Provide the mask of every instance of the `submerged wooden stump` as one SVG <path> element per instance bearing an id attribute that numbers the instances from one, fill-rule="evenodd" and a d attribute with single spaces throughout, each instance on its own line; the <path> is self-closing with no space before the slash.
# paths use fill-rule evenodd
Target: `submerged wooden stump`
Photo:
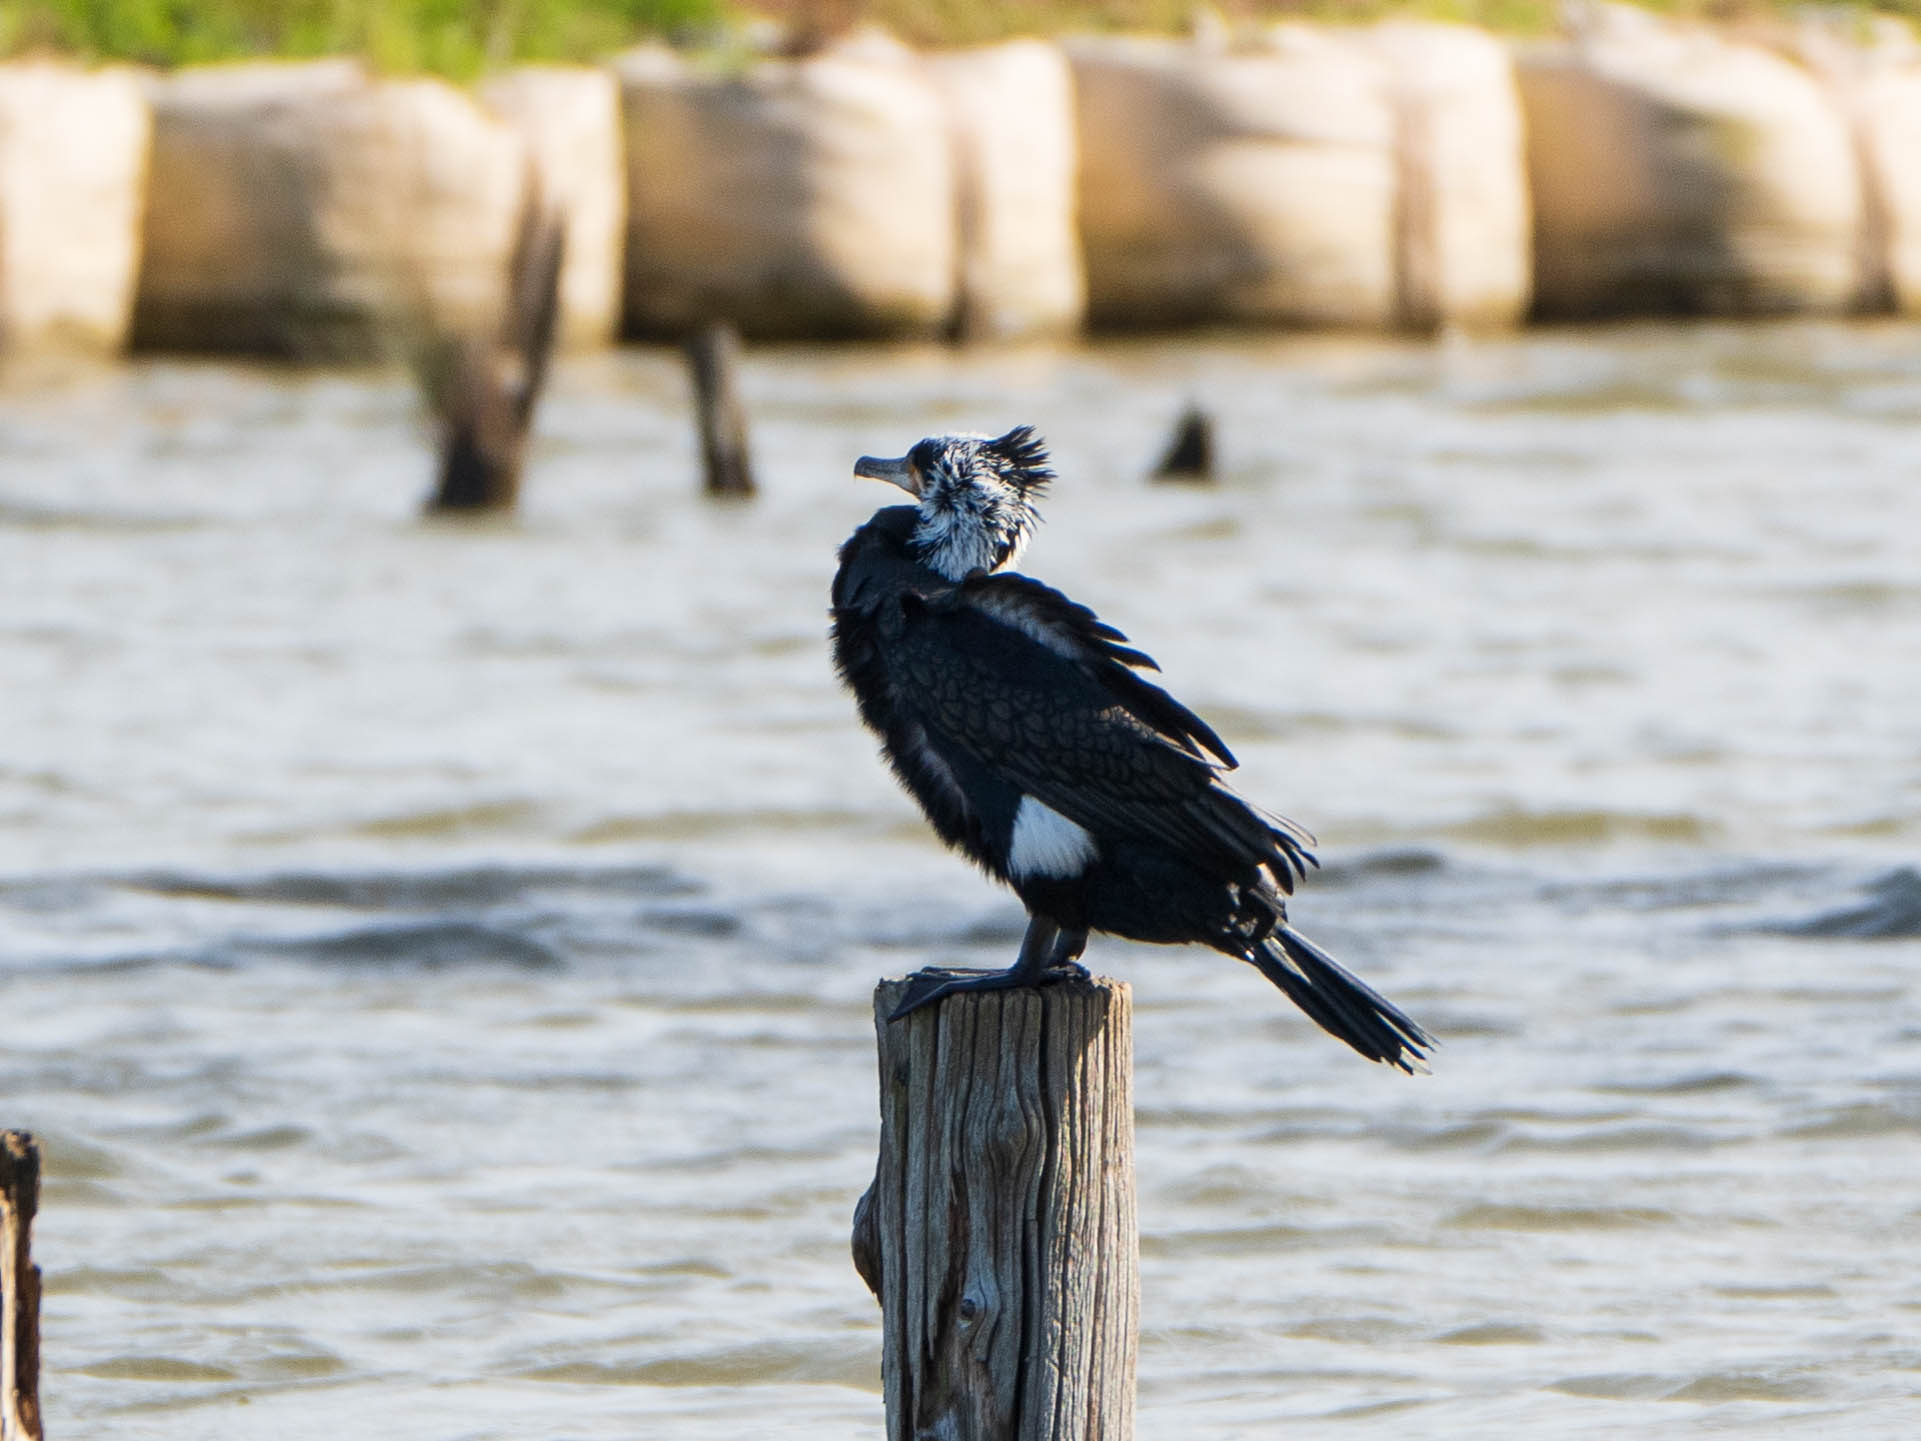
<path id="1" fill-rule="evenodd" d="M 1190 404 L 1178 420 L 1166 450 L 1155 469 L 1154 478 L 1159 481 L 1207 483 L 1215 479 L 1214 425 L 1211 416 L 1197 405 Z"/>
<path id="2" fill-rule="evenodd" d="M 38 1394 L 40 1272 L 31 1259 L 31 1229 L 38 1202 L 40 1158 L 31 1134 L 19 1131 L 0 1132 L 0 1441 L 40 1441 L 43 1435 Z"/>
<path id="3" fill-rule="evenodd" d="M 751 497 L 756 489 L 751 462 L 746 411 L 737 382 L 739 336 L 732 325 L 712 323 L 688 338 L 683 345 L 693 382 L 704 469 L 704 491 L 710 496 Z"/>
<path id="4" fill-rule="evenodd" d="M 1131 1089 L 1131 1003 L 1126 985 L 1097 979 L 1028 989 L 952 996 L 897 1023 L 887 1022 L 906 983 L 884 980 L 874 995 L 880 1062 L 881 1137 L 876 1179 L 855 1213 L 855 1265 L 881 1302 L 884 1330 L 883 1359 L 888 1441 L 1125 1441 L 1132 1437 L 1139 1296 Z"/>

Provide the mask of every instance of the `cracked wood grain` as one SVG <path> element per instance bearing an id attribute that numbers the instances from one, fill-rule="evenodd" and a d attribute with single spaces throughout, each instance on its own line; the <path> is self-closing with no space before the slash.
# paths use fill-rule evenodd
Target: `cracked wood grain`
<path id="1" fill-rule="evenodd" d="M 1132 1148 L 1130 997 L 1125 985 L 1101 978 L 1030 989 L 956 995 L 890 1025 L 905 983 L 884 980 L 875 995 L 881 1086 L 881 1142 L 875 1182 L 855 1213 L 854 1263 L 882 1302 L 884 1379 L 889 1441 L 1129 1441 L 1132 1435 L 1139 1296 Z"/>

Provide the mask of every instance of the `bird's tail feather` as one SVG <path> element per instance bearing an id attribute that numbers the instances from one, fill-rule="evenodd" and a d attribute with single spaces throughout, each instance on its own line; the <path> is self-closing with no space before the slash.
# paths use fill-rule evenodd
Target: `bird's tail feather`
<path id="1" fill-rule="evenodd" d="M 1282 925 L 1249 952 L 1248 959 L 1317 1024 L 1370 1060 L 1384 1062 L 1410 1073 L 1426 1071 L 1425 1056 L 1435 1043 L 1432 1037 L 1408 1016 L 1292 928 Z"/>

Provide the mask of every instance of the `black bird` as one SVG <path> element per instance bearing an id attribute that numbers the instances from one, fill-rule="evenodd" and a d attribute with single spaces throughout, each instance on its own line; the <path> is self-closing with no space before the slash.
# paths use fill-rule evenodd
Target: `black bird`
<path id="1" fill-rule="evenodd" d="M 953 992 L 1037 985 L 1085 971 L 1076 963 L 1092 930 L 1159 944 L 1199 942 L 1252 964 L 1320 1026 L 1366 1057 L 1413 1072 L 1433 1042 L 1421 1027 L 1288 925 L 1284 897 L 1312 864 L 1311 837 L 1290 822 L 1262 815 L 1223 786 L 1220 774 L 1237 763 L 1209 725 L 1141 674 L 1156 665 L 1086 607 L 1010 569 L 1039 522 L 1034 500 L 1053 477 L 1040 437 L 1025 425 L 997 438 L 925 438 L 900 460 L 860 459 L 854 474 L 899 484 L 917 504 L 882 508 L 843 545 L 832 591 L 834 662 L 893 768 L 941 836 L 1019 894 L 1031 918 L 1017 962 L 1006 972 L 921 971 L 896 1017 Z"/>

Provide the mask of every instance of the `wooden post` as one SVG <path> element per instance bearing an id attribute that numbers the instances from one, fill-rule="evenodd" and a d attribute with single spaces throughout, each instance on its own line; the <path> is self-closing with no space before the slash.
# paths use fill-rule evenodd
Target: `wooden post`
<path id="1" fill-rule="evenodd" d="M 876 1180 L 855 1213 L 854 1263 L 881 1302 L 887 1436 L 892 1441 L 1124 1441 L 1132 1437 L 1139 1300 L 1131 1090 L 1131 1005 L 1127 986 L 1105 978 L 1026 989 L 954 995 L 895 1024 L 887 1021 L 906 983 L 884 980 L 874 996 L 880 1060 L 881 1134 Z"/>
<path id="2" fill-rule="evenodd" d="M 530 165 L 525 178 L 515 243 L 505 276 L 498 334 L 490 340 L 471 335 L 437 334 L 430 309 L 421 306 L 423 335 L 415 342 L 415 370 L 441 428 L 439 480 L 429 510 L 442 513 L 508 510 L 517 502 L 534 414 L 550 368 L 558 330 L 560 276 L 566 253 L 566 217 L 548 205 L 537 173 Z"/>
<path id="3" fill-rule="evenodd" d="M 40 1157 L 32 1135 L 19 1131 L 0 1132 L 0 1441 L 43 1441 L 38 1391 L 40 1274 L 31 1259 L 31 1229 L 38 1202 Z"/>
<path id="4" fill-rule="evenodd" d="M 1206 484 L 1214 479 L 1214 431 L 1212 418 L 1196 404 L 1190 404 L 1178 421 L 1167 448 L 1154 472 L 1155 480 Z"/>
<path id="5" fill-rule="evenodd" d="M 693 379 L 707 495 L 747 498 L 755 493 L 748 441 L 746 413 L 736 385 L 736 366 L 739 350 L 738 336 L 732 326 L 724 324 L 707 325 L 686 341 L 684 347 Z"/>

